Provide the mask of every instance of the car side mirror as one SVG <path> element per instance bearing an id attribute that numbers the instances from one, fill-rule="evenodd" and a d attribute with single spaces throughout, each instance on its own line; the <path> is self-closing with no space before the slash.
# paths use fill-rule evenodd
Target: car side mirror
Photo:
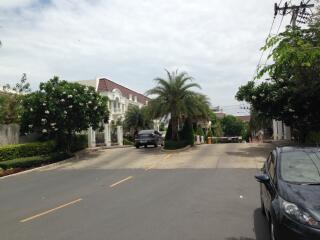
<path id="1" fill-rule="evenodd" d="M 264 174 L 258 174 L 260 175 L 255 175 L 256 180 L 261 183 L 266 184 L 270 182 L 270 179 L 268 175 Z"/>

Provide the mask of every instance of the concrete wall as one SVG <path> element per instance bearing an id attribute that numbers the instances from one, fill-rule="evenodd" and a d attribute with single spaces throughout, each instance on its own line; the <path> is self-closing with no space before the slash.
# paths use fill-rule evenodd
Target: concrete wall
<path id="1" fill-rule="evenodd" d="M 0 145 L 15 144 L 19 143 L 20 127 L 18 124 L 10 124 L 8 125 L 0 125 Z"/>

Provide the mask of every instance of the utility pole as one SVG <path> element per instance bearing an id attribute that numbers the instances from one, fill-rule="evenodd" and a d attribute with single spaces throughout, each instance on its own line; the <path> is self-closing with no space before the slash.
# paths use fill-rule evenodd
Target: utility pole
<path id="1" fill-rule="evenodd" d="M 285 2 L 284 6 L 280 7 L 276 2 L 275 5 L 275 16 L 278 14 L 285 16 L 285 15 L 290 14 L 292 15 L 291 21 L 291 25 L 294 27 L 299 23 L 304 24 L 308 22 L 306 21 L 310 18 L 312 14 L 312 10 L 311 10 L 314 6 L 314 4 L 310 4 L 310 0 L 307 1 L 301 1 L 300 5 L 291 5 L 290 3 L 286 2 Z"/>

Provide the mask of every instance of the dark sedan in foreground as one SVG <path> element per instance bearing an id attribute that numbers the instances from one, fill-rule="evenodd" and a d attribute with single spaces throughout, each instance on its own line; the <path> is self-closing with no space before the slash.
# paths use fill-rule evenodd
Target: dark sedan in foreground
<path id="1" fill-rule="evenodd" d="M 161 133 L 155 130 L 141 130 L 138 134 L 135 139 L 135 147 L 138 148 L 141 146 L 147 147 L 148 145 L 152 145 L 156 147 L 159 145 L 163 145 L 163 138 Z"/>
<path id="2" fill-rule="evenodd" d="M 261 209 L 266 216 L 269 223 L 271 240 L 320 240 L 320 148 L 286 147 L 280 147 L 271 152 L 262 169 L 262 173 L 256 176 L 257 181 L 260 182 Z"/>

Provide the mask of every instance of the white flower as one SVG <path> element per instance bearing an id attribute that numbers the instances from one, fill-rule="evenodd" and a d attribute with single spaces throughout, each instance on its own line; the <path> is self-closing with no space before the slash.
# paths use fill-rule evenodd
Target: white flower
<path id="1" fill-rule="evenodd" d="M 95 111 L 97 108 L 97 106 L 95 106 L 94 109 Z"/>
<path id="2" fill-rule="evenodd" d="M 61 102 L 65 102 L 65 100 L 63 99 L 60 100 Z"/>
<path id="3" fill-rule="evenodd" d="M 264 94 L 262 93 L 259 95 L 262 97 L 264 97 Z"/>
<path id="4" fill-rule="evenodd" d="M 93 102 L 89 101 L 88 100 L 88 104 L 91 104 Z"/>
<path id="5" fill-rule="evenodd" d="M 52 90 L 54 91 L 55 89 L 53 86 Z"/>
<path id="6" fill-rule="evenodd" d="M 31 128 L 34 126 L 31 124 L 29 124 L 28 127 Z"/>
<path id="7" fill-rule="evenodd" d="M 43 93 L 45 93 L 45 90 L 43 89 L 40 91 Z"/>
<path id="8" fill-rule="evenodd" d="M 56 123 L 52 123 L 49 125 L 54 126 L 56 125 Z"/>
<path id="9" fill-rule="evenodd" d="M 30 108 L 30 112 L 33 112 L 33 108 Z"/>
<path id="10" fill-rule="evenodd" d="M 47 133 L 47 131 L 48 130 L 44 129 L 43 128 L 42 133 Z"/>
<path id="11" fill-rule="evenodd" d="M 41 121 L 42 122 L 46 122 L 46 119 L 42 118 Z"/>
<path id="12" fill-rule="evenodd" d="M 72 109 L 73 106 L 71 105 L 69 105 L 69 109 Z"/>
<path id="13" fill-rule="evenodd" d="M 67 111 L 64 111 L 64 114 L 67 114 Z"/>
<path id="14" fill-rule="evenodd" d="M 294 112 L 294 110 L 290 108 L 289 111 L 290 112 Z"/>
<path id="15" fill-rule="evenodd" d="M 48 114 L 51 113 L 47 110 L 46 109 L 45 114 Z"/>
<path id="16" fill-rule="evenodd" d="M 83 106 L 83 103 L 79 103 L 80 106 Z"/>
<path id="17" fill-rule="evenodd" d="M 93 92 L 90 92 L 90 95 L 93 95 Z"/>
<path id="18" fill-rule="evenodd" d="M 254 101 L 257 97 L 256 96 L 252 96 L 252 98 Z"/>
<path id="19" fill-rule="evenodd" d="M 85 87 L 84 90 L 87 91 L 88 91 L 88 87 Z"/>
<path id="20" fill-rule="evenodd" d="M 44 106 L 46 106 L 46 103 L 41 104 Z"/>
<path id="21" fill-rule="evenodd" d="M 72 95 L 68 95 L 68 98 L 72 98 L 73 96 Z"/>
<path id="22" fill-rule="evenodd" d="M 64 94 L 66 94 L 65 90 L 63 93 Z"/>
<path id="23" fill-rule="evenodd" d="M 56 131 L 58 131 L 58 128 L 53 129 Z"/>

